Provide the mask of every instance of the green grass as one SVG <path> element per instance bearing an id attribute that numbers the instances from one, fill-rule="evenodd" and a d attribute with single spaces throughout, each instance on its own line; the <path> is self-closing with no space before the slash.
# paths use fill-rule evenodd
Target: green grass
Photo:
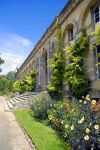
<path id="1" fill-rule="evenodd" d="M 34 143 L 37 150 L 71 150 L 70 146 L 60 138 L 52 128 L 48 127 L 41 123 L 37 121 L 30 115 L 29 110 L 24 109 L 22 110 L 17 110 L 15 113 L 15 115 L 17 119 L 21 124 L 23 128 L 24 128 L 26 132 L 31 138 L 33 142 Z"/>

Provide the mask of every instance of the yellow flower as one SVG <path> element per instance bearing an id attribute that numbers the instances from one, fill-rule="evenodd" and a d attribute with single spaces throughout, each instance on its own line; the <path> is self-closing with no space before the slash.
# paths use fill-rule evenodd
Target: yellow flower
<path id="1" fill-rule="evenodd" d="M 94 125 L 94 129 L 98 130 L 99 129 L 99 125 Z"/>
<path id="2" fill-rule="evenodd" d="M 93 105 L 96 104 L 96 100 L 92 100 L 92 102 L 91 102 Z"/>
<path id="3" fill-rule="evenodd" d="M 67 125 L 66 123 L 65 128 L 68 128 L 68 124 Z"/>
<path id="4" fill-rule="evenodd" d="M 84 101 L 84 105 L 85 104 L 88 102 Z"/>
<path id="5" fill-rule="evenodd" d="M 71 128 L 71 130 L 74 130 L 74 125 L 72 125 Z"/>
<path id="6" fill-rule="evenodd" d="M 90 133 L 90 129 L 88 128 L 86 128 L 85 132 L 88 133 Z"/>
<path id="7" fill-rule="evenodd" d="M 88 141 L 89 140 L 89 136 L 87 135 L 85 135 L 84 138 L 84 140 Z"/>
<path id="8" fill-rule="evenodd" d="M 84 99 L 84 96 L 81 97 Z"/>
<path id="9" fill-rule="evenodd" d="M 84 122 L 84 116 L 77 122 L 80 124 Z"/>

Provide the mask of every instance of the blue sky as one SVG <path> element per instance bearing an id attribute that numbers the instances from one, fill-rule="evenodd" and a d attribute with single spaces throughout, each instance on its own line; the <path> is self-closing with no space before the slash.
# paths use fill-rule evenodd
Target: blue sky
<path id="1" fill-rule="evenodd" d="M 5 59 L 5 63 L 6 64 L 2 65 L 3 70 L 2 74 L 4 74 L 11 70 L 14 70 L 15 68 L 20 66 L 21 64 L 25 59 L 33 48 L 34 46 L 43 34 L 54 18 L 61 10 L 67 2 L 69 0 L 1 0 L 0 3 L 0 52 L 3 59 Z"/>

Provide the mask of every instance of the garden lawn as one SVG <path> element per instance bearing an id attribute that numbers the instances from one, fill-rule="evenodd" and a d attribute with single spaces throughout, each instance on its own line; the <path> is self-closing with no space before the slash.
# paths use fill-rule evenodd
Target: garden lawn
<path id="1" fill-rule="evenodd" d="M 49 127 L 48 127 L 34 119 L 29 112 L 29 110 L 25 109 L 21 109 L 23 110 L 19 110 L 15 111 L 15 115 L 18 121 L 19 121 L 26 132 L 32 140 L 35 145 L 36 149 L 39 150 L 71 150 L 70 145 L 62 140 L 57 134 L 54 130 Z"/>

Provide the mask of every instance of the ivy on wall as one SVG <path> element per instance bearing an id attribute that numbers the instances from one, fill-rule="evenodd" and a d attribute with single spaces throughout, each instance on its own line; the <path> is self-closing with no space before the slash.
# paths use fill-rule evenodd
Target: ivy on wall
<path id="1" fill-rule="evenodd" d="M 100 45 L 100 24 L 96 25 L 95 35 L 96 37 L 96 44 L 99 45 Z"/>
<path id="2" fill-rule="evenodd" d="M 55 53 L 54 54 L 52 59 L 50 59 L 50 65 L 52 72 L 51 81 L 49 85 L 48 84 L 48 89 L 51 95 L 52 96 L 54 96 L 52 97 L 59 100 L 62 99 L 63 85 L 64 74 L 65 68 L 65 61 L 63 52 L 62 47 L 61 32 L 61 28 L 62 27 L 58 26 L 57 35 L 57 49 Z"/>
<path id="3" fill-rule="evenodd" d="M 84 57 L 84 53 L 88 50 L 89 44 L 89 38 L 84 30 L 83 33 L 81 37 L 72 45 L 67 49 L 67 54 L 69 58 L 70 62 L 71 63 L 66 66 L 65 77 L 69 85 L 69 87 L 71 91 L 74 96 L 79 97 L 86 94 L 88 90 L 88 79 L 85 73 L 84 72 L 83 61 Z"/>

